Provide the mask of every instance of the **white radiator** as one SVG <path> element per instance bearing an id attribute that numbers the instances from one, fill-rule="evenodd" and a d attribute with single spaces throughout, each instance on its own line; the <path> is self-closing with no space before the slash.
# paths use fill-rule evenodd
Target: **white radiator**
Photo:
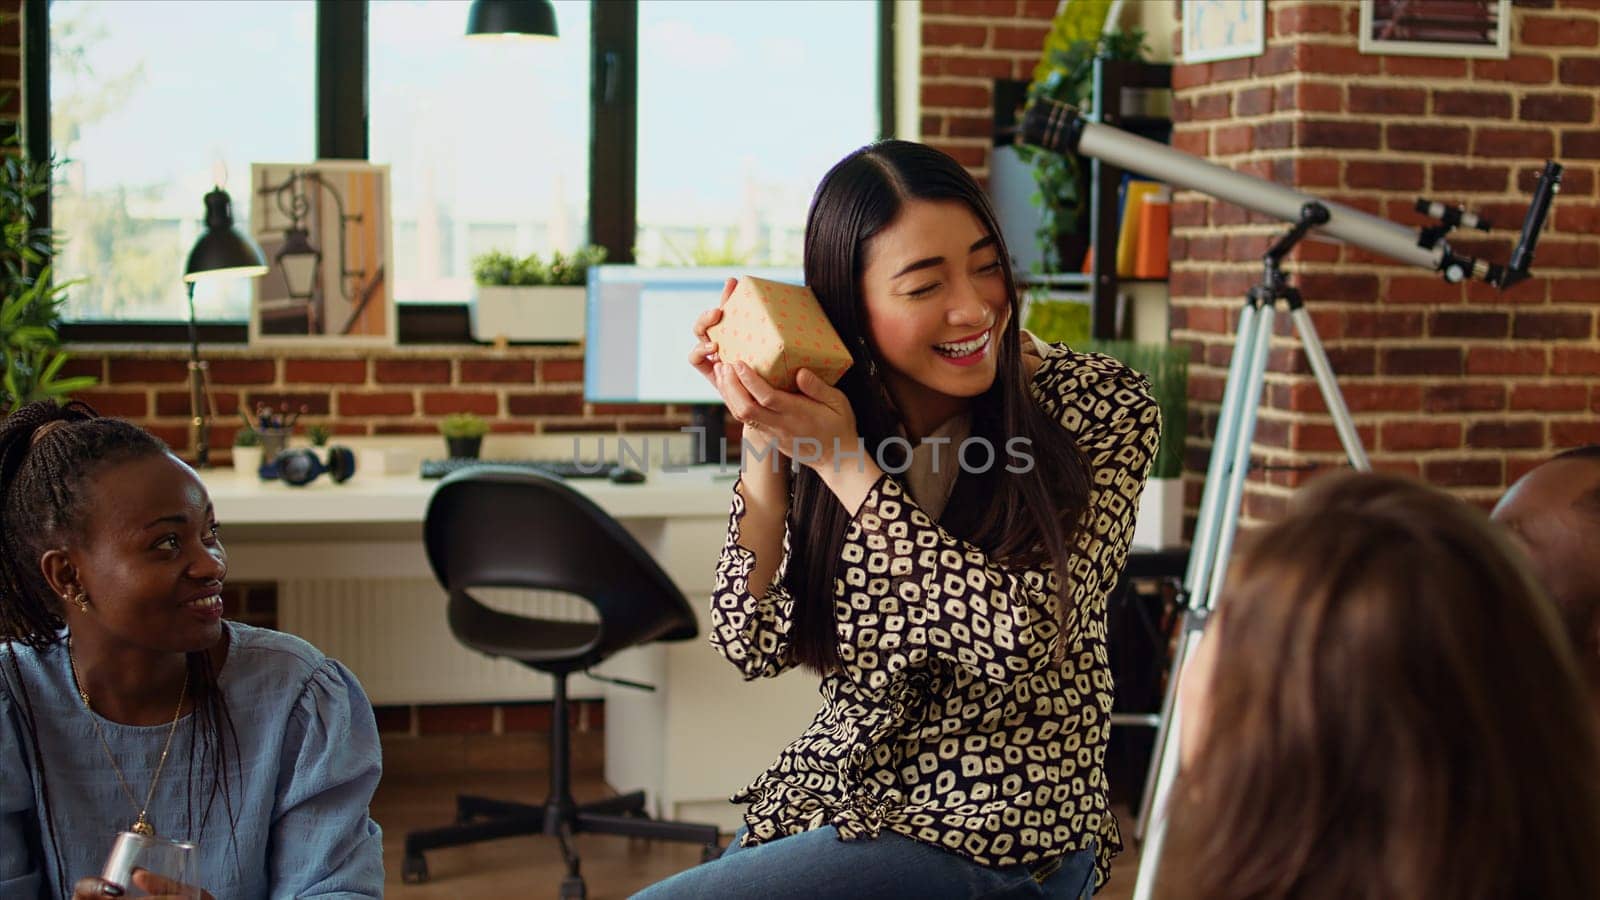
<path id="1" fill-rule="evenodd" d="M 414 578 L 285 578 L 278 586 L 278 622 L 280 629 L 298 635 L 349 667 L 358 677 L 374 705 L 549 700 L 552 694 L 550 677 L 514 662 L 486 657 L 457 643 L 446 622 L 446 596 L 434 580 Z M 474 596 L 496 609 L 539 617 L 591 622 L 599 620 L 593 608 L 575 596 L 557 592 L 475 589 Z M 602 685 L 579 674 L 569 679 L 569 696 L 584 699 L 602 698 Z"/>

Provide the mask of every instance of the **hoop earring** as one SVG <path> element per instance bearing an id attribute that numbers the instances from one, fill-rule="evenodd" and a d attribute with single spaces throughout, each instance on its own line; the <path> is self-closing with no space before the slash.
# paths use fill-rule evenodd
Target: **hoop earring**
<path id="1" fill-rule="evenodd" d="M 87 594 L 80 590 L 73 596 L 63 595 L 63 600 L 67 600 L 77 605 L 81 612 L 87 612 L 89 607 L 89 600 Z"/>

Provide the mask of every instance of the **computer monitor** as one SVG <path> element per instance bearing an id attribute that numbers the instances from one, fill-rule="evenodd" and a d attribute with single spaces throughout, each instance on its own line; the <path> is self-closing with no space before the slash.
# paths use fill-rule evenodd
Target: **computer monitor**
<path id="1" fill-rule="evenodd" d="M 796 284 L 804 284 L 803 269 L 790 267 L 655 267 L 624 265 L 591 266 L 588 273 L 584 392 L 587 401 L 599 403 L 664 403 L 693 405 L 694 425 L 705 428 L 706 443 L 697 450 L 697 462 L 712 461 L 710 451 L 723 433 L 721 397 L 711 385 L 687 363 L 693 344 L 692 324 L 701 313 L 718 305 L 727 278 L 748 275 Z"/>

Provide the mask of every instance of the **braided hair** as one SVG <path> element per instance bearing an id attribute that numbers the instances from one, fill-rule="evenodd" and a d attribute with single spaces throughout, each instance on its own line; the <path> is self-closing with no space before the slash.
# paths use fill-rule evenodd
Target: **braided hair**
<path id="1" fill-rule="evenodd" d="M 46 582 L 38 562 L 46 550 L 83 535 L 93 503 L 90 487 L 91 477 L 108 467 L 170 452 L 165 444 L 142 428 L 120 419 L 99 417 L 86 403 L 41 401 L 16 407 L 0 424 L 0 643 L 4 643 L 28 732 L 44 805 L 42 831 L 48 832 L 63 896 L 71 895 L 55 835 L 44 763 L 33 712 L 13 647 L 16 643 L 41 651 L 63 640 L 65 628 L 61 602 Z M 238 821 L 227 776 L 230 754 L 239 780 L 238 737 L 208 649 L 187 654 L 187 674 L 194 698 L 194 726 L 190 730 L 188 828 L 195 829 L 195 768 L 210 774 L 212 782 L 199 816 L 200 828 L 219 799 L 233 831 Z M 230 736 L 234 753 L 229 753 L 224 735 Z"/>

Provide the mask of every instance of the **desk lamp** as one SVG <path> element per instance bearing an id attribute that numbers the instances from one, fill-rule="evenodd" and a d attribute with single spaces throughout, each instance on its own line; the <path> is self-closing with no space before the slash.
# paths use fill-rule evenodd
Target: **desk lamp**
<path id="1" fill-rule="evenodd" d="M 192 437 L 196 450 L 196 467 L 206 467 L 209 461 L 210 400 L 206 380 L 206 363 L 199 358 L 198 335 L 194 303 L 194 285 L 199 280 L 260 276 L 269 271 L 264 255 L 255 242 L 235 228 L 229 194 L 220 187 L 214 187 L 204 198 L 206 209 L 205 230 L 192 248 L 185 267 L 184 280 L 187 289 L 190 354 L 188 365 L 191 397 Z"/>

